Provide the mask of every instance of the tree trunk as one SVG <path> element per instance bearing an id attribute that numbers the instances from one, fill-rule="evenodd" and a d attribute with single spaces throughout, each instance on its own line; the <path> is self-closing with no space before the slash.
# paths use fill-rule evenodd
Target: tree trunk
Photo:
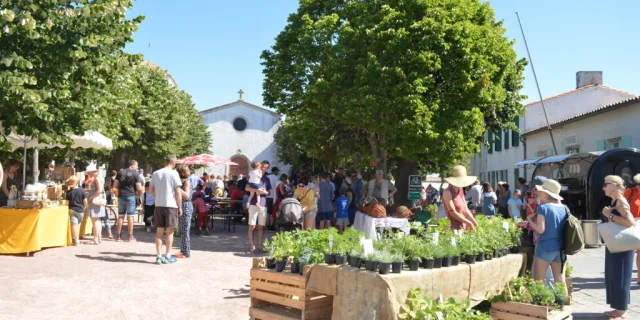
<path id="1" fill-rule="evenodd" d="M 395 203 L 399 204 L 404 205 L 410 208 L 413 207 L 413 201 L 408 199 L 409 175 L 418 175 L 418 163 L 402 158 L 398 161 L 398 166 L 394 175 L 396 183 L 395 184 L 397 191 L 394 198 Z"/>
<path id="2" fill-rule="evenodd" d="M 372 133 L 369 132 L 368 139 L 370 146 L 372 156 L 371 165 L 375 167 L 379 170 L 381 170 L 385 173 L 387 173 L 387 166 L 388 160 L 387 158 L 388 154 L 386 150 L 380 148 L 381 142 L 379 139 L 379 137 Z"/>
<path id="3" fill-rule="evenodd" d="M 113 154 L 111 166 L 112 171 L 113 170 L 119 171 L 120 169 L 125 168 L 125 161 L 126 155 L 124 151 L 125 150 L 117 150 L 113 152 Z"/>

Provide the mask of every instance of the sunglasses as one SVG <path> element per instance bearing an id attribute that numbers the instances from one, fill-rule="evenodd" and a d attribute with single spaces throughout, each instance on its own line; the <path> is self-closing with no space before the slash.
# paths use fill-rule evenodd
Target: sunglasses
<path id="1" fill-rule="evenodd" d="M 307 186 L 301 184 L 297 186 L 300 188 L 303 188 Z"/>
<path id="2" fill-rule="evenodd" d="M 614 183 L 611 182 L 606 182 L 605 181 L 604 186 L 607 186 Z"/>

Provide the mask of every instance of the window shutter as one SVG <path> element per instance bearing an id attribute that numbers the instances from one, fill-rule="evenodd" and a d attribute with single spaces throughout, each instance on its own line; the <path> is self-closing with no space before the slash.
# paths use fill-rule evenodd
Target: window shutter
<path id="1" fill-rule="evenodd" d="M 507 129 L 504 135 L 504 148 L 505 150 L 509 149 L 510 145 L 510 133 Z"/>
<path id="2" fill-rule="evenodd" d="M 493 133 L 490 129 L 488 132 L 488 145 L 489 143 L 488 149 L 488 153 L 491 154 L 493 153 L 493 149 L 494 137 Z"/>
<path id="3" fill-rule="evenodd" d="M 535 157 L 539 157 L 539 152 L 537 151 L 535 151 L 533 156 Z"/>
<path id="4" fill-rule="evenodd" d="M 632 147 L 631 140 L 631 136 L 622 136 L 621 139 L 620 147 L 623 148 L 630 148 Z"/>
<path id="5" fill-rule="evenodd" d="M 548 149 L 547 152 L 547 156 L 551 156 L 554 155 L 553 149 Z"/>
<path id="6" fill-rule="evenodd" d="M 605 151 L 606 149 L 606 145 L 605 140 L 599 140 L 601 141 L 597 141 L 597 151 Z"/>
<path id="7" fill-rule="evenodd" d="M 519 146 L 519 140 L 520 136 L 519 134 L 519 130 L 512 130 L 511 134 L 512 138 L 512 146 L 515 147 Z M 516 116 L 514 120 L 515 123 L 517 128 L 519 128 L 519 116 Z"/>
<path id="8" fill-rule="evenodd" d="M 496 132 L 495 141 L 495 151 L 502 151 L 502 135 L 503 131 L 504 130 L 500 129 Z"/>

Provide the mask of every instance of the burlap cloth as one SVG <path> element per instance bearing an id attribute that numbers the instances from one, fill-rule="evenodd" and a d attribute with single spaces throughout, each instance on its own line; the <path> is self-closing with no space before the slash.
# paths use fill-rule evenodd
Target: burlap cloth
<path id="1" fill-rule="evenodd" d="M 471 304 L 475 305 L 501 290 L 509 280 L 519 275 L 526 258 L 525 254 L 515 254 L 472 265 L 463 264 L 453 267 L 439 269 L 411 271 L 405 270 L 400 274 L 381 275 L 361 269 L 357 269 L 346 266 L 329 266 L 324 264 L 314 265 L 311 275 L 307 284 L 307 290 L 334 296 L 332 319 L 396 319 L 401 305 L 405 302 L 410 289 L 419 288 L 428 293 L 432 299 L 437 299 L 441 294 L 444 299 L 451 297 L 461 300 L 471 299 Z"/>

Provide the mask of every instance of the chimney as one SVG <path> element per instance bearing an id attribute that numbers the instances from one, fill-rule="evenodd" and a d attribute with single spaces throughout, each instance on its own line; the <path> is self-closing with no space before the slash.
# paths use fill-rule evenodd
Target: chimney
<path id="1" fill-rule="evenodd" d="M 590 85 L 603 85 L 603 75 L 602 71 L 580 71 L 576 73 L 576 89 L 578 89 Z"/>

